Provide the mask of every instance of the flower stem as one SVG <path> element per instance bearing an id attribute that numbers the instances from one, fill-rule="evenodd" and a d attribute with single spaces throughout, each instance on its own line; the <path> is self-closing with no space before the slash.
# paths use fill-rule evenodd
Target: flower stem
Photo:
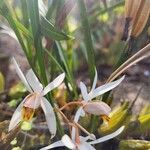
<path id="1" fill-rule="evenodd" d="M 67 107 L 71 106 L 72 105 L 77 105 L 82 106 L 84 104 L 80 101 L 72 101 L 74 102 L 70 102 L 66 104 L 62 107 L 59 109 L 61 111 Z"/>

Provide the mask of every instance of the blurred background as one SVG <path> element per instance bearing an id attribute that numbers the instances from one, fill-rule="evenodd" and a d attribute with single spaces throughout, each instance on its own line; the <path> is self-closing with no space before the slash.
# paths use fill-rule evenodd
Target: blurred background
<path id="1" fill-rule="evenodd" d="M 39 13 L 47 19 L 65 38 L 66 34 L 70 39 L 58 40 L 56 43 L 51 41 L 61 37 L 54 35 L 47 35 L 49 31 L 47 30 L 46 25 L 41 23 L 43 27 L 41 30 L 42 34 L 41 42 L 43 47 L 48 50 L 43 55 L 48 80 L 52 80 L 58 73 L 62 71 L 49 56 L 49 53 L 55 58 L 65 71 L 69 68 L 69 72 L 74 80 L 74 85 L 79 96 L 80 93 L 79 86 L 80 80 L 90 87 L 91 87 L 90 75 L 89 70 L 89 65 L 92 61 L 87 52 L 87 47 L 93 51 L 94 63 L 98 72 L 98 85 L 103 84 L 111 74 L 127 42 L 121 40 L 123 35 L 125 24 L 125 0 L 85 0 L 84 2 L 86 9 L 86 19 L 84 12 L 81 11 L 80 2 L 76 0 L 38 0 Z M 11 58 L 15 57 L 23 72 L 26 73 L 30 67 L 37 69 L 38 56 L 36 54 L 36 43 L 33 44 L 33 41 L 27 38 L 33 28 L 27 18 L 31 15 L 25 5 L 26 0 L 6 0 L 6 4 L 13 18 L 18 21 L 16 23 L 21 34 L 22 40 L 29 49 L 28 49 L 27 53 L 23 50 L 22 45 L 13 31 L 12 25 L 4 13 L 0 13 L 0 115 L 0 134 L 1 138 L 4 137 L 7 132 L 8 124 L 13 112 L 22 99 L 27 95 L 27 91 L 16 74 L 14 66 L 11 62 Z M 107 147 L 105 143 L 99 147 L 104 150 L 115 149 L 125 150 L 126 149 L 139 149 L 135 146 L 138 142 L 142 145 L 141 150 L 150 149 L 150 144 L 148 141 L 150 138 L 150 116 L 146 115 L 147 122 L 142 126 L 144 129 L 141 128 L 138 118 L 139 116 L 149 114 L 150 112 L 150 59 L 148 58 L 144 60 L 128 69 L 125 73 L 126 77 L 122 84 L 113 90 L 113 95 L 111 107 L 115 109 L 115 105 L 126 108 L 123 108 L 129 110 L 128 105 L 134 102 L 132 108 L 128 114 L 128 119 L 124 118 L 129 126 L 126 133 L 121 138 L 123 139 L 120 148 L 119 146 L 115 147 L 116 142 L 118 146 L 118 141 L 114 140 L 110 141 L 110 146 Z M 11 144 L 8 149 L 18 150 L 23 149 L 37 149 L 48 144 L 50 140 L 47 132 L 48 130 L 43 117 L 42 110 L 38 110 L 38 114 L 31 131 L 21 131 L 16 139 Z M 132 41 L 132 45 L 129 57 L 137 52 L 149 43 L 150 39 L 150 20 L 149 18 L 142 33 Z M 59 106 L 63 106 L 68 100 L 74 99 L 74 94 L 66 92 L 66 86 L 61 85 L 60 89 L 55 90 L 53 94 Z M 116 126 L 113 130 L 107 131 L 102 125 L 96 133 L 98 136 L 111 132 L 120 125 Z M 143 143 L 138 141 L 131 141 L 129 145 L 125 143 L 125 140 L 130 139 L 146 140 Z M 86 127 L 86 117 L 85 120 L 81 120 L 81 123 Z M 89 26 L 84 26 L 87 18 Z M 87 38 L 89 32 L 91 40 Z M 74 110 L 70 110 L 70 114 L 73 114 Z M 59 138 L 60 137 L 55 137 L 54 141 Z M 134 129 L 138 131 L 132 133 Z M 90 28 L 90 32 L 86 30 Z M 8 13 L 6 8 L 5 13 Z M 142 131 L 138 132 L 139 128 Z M 92 43 L 92 47 L 89 43 Z M 67 62 L 67 68 L 65 65 Z M 130 146 L 133 144 L 133 148 Z M 0 11 L 2 12 L 2 7 Z"/>

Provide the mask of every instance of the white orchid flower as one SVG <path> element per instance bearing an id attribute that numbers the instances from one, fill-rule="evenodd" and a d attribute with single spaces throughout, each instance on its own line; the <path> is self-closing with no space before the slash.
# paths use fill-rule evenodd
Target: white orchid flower
<path id="1" fill-rule="evenodd" d="M 75 150 L 96 150 L 92 145 L 98 144 L 113 138 L 117 136 L 124 130 L 124 126 L 121 127 L 116 131 L 110 134 L 98 139 L 88 142 L 89 141 L 86 141 L 90 139 L 89 135 L 88 137 L 83 137 L 79 136 L 78 139 L 74 140 L 69 137 L 69 136 L 65 134 L 60 141 L 58 141 L 50 145 L 40 149 L 41 150 L 46 150 L 50 149 L 64 146 L 70 149 Z"/>
<path id="2" fill-rule="evenodd" d="M 100 115 L 101 116 L 107 120 L 109 118 L 108 116 L 111 110 L 111 108 L 105 103 L 101 101 L 91 101 L 92 99 L 105 93 L 111 90 L 117 86 L 121 83 L 125 76 L 124 76 L 117 80 L 113 82 L 109 83 L 107 83 L 101 86 L 96 88 L 97 79 L 98 79 L 97 75 L 97 71 L 95 69 L 95 75 L 92 87 L 90 92 L 88 94 L 87 88 L 83 82 L 80 82 L 80 86 L 81 92 L 83 98 L 83 102 L 82 102 L 84 105 L 80 107 L 79 108 L 76 113 L 74 118 L 74 122 L 78 122 L 80 116 L 84 116 L 85 114 L 85 112 L 96 115 Z M 75 129 L 74 127 L 71 134 L 74 135 Z M 73 139 L 76 137 L 72 137 Z"/>
<path id="3" fill-rule="evenodd" d="M 44 88 L 34 73 L 32 69 L 31 69 L 27 72 L 26 77 L 24 76 L 15 59 L 13 58 L 12 60 L 14 64 L 18 75 L 25 86 L 30 93 L 19 105 L 15 111 L 11 119 L 9 126 L 9 131 L 13 129 L 20 121 L 28 121 L 32 118 L 35 111 L 35 110 L 41 106 L 45 115 L 48 127 L 51 134 L 53 137 L 56 133 L 56 121 L 55 114 L 53 110 L 53 108 L 46 98 L 43 96 L 45 95 L 50 91 L 59 86 L 63 81 L 65 77 L 65 74 L 63 73 L 60 75 L 50 83 Z"/>

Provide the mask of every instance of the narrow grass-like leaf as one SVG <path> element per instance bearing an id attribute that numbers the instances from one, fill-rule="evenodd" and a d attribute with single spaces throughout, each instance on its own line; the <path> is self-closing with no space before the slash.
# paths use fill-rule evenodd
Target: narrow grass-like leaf
<path id="1" fill-rule="evenodd" d="M 95 15 L 89 16 L 90 23 L 91 22 L 93 22 L 98 16 L 103 14 L 107 12 L 107 11 L 111 11 L 118 7 L 123 6 L 125 2 L 126 1 L 122 0 L 112 6 L 106 8 L 99 11 L 96 12 L 98 13 L 93 14 Z"/>
<path id="2" fill-rule="evenodd" d="M 21 8 L 22 14 L 22 18 L 24 26 L 27 28 L 29 27 L 29 18 L 27 8 L 27 1 L 25 0 L 20 0 Z"/>
<path id="3" fill-rule="evenodd" d="M 58 12 L 56 18 L 56 23 L 55 23 L 57 27 L 59 27 L 60 30 L 64 25 L 66 20 L 65 20 L 72 9 L 75 5 L 76 4 L 76 0 L 67 0 L 63 6 Z"/>
<path id="4" fill-rule="evenodd" d="M 88 61 L 89 71 L 91 82 L 92 83 L 93 78 L 94 80 L 95 72 L 95 64 L 94 51 L 92 39 L 90 28 L 88 20 L 88 16 L 87 14 L 85 5 L 84 0 L 78 0 L 78 6 L 80 11 L 80 15 L 82 24 L 81 28 L 83 29 L 84 38 L 85 48 L 86 46 L 86 51 L 88 58 L 87 63 Z M 96 117 L 92 116 L 91 121 L 92 122 L 91 126 L 91 130 L 92 132 L 95 128 L 96 124 Z"/>
<path id="5" fill-rule="evenodd" d="M 14 31 L 16 35 L 17 36 L 20 43 L 28 59 L 28 55 L 27 50 L 22 37 L 14 20 L 13 15 L 7 6 L 7 3 L 6 5 L 5 1 L 2 0 L 0 4 L 0 13 L 8 22 L 11 27 Z"/>
<path id="6" fill-rule="evenodd" d="M 51 4 L 48 9 L 46 16 L 46 17 L 49 21 L 50 19 L 56 10 L 58 4 L 56 4 L 60 1 L 58 0 L 53 0 Z"/>
<path id="7" fill-rule="evenodd" d="M 88 16 L 87 14 L 85 5 L 84 0 L 78 0 L 78 6 L 80 11 L 80 15 L 82 24 L 82 28 L 81 26 L 82 30 L 83 28 L 84 40 L 87 52 L 88 59 L 89 71 L 90 76 L 91 80 L 91 84 L 93 79 L 94 79 L 95 71 L 95 64 L 94 51 L 92 39 L 91 34 L 90 28 L 88 20 Z"/>
<path id="8" fill-rule="evenodd" d="M 71 86 L 72 86 L 75 97 L 77 97 L 77 93 L 75 83 L 72 72 L 70 70 L 66 57 L 64 54 L 63 48 L 62 48 L 60 43 L 58 42 L 56 42 L 56 43 L 58 50 L 59 55 L 61 59 L 61 61 L 62 61 L 64 66 L 69 79 Z"/>
<path id="9" fill-rule="evenodd" d="M 14 21 L 16 25 L 23 35 L 31 40 L 33 40 L 33 37 L 31 32 L 21 23 L 17 20 L 14 20 Z"/>
<path id="10" fill-rule="evenodd" d="M 50 60 L 52 60 L 56 66 L 60 69 L 61 72 L 66 72 L 66 70 L 60 65 L 62 64 L 58 64 L 60 63 L 56 60 L 55 56 L 54 58 L 53 56 L 48 50 L 44 49 L 48 55 L 50 59 L 48 60 L 51 62 Z M 70 76 L 69 78 L 68 73 L 66 73 L 66 76 L 65 76 L 67 80 L 66 86 L 68 83 L 68 81 L 71 82 L 70 80 Z"/>
<path id="11" fill-rule="evenodd" d="M 70 39 L 70 37 L 64 33 L 55 28 L 52 24 L 53 23 L 49 23 L 51 22 L 49 21 L 44 17 L 42 17 L 41 20 L 41 32 L 44 36 L 54 39 L 55 40 L 59 40 L 57 41 L 62 40 L 66 40 Z"/>

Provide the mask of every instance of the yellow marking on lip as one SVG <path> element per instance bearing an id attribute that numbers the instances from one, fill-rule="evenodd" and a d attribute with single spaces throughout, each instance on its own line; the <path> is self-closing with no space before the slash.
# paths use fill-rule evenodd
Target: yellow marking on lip
<path id="1" fill-rule="evenodd" d="M 23 121 L 30 121 L 33 117 L 35 110 L 31 108 L 23 106 L 22 113 Z"/>
<path id="2" fill-rule="evenodd" d="M 106 115 L 100 115 L 100 117 L 104 120 L 102 121 L 107 121 L 108 123 L 110 119 L 111 118 Z"/>

